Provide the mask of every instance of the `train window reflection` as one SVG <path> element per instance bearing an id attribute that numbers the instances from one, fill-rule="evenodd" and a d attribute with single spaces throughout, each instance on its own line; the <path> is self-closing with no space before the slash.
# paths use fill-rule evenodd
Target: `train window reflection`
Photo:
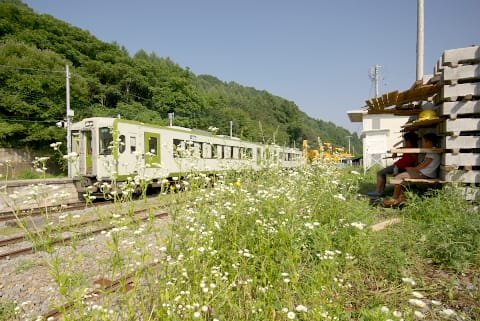
<path id="1" fill-rule="evenodd" d="M 134 136 L 130 136 L 130 152 L 132 153 L 136 152 L 136 137 Z"/>
<path id="2" fill-rule="evenodd" d="M 124 135 L 120 135 L 119 138 L 119 153 L 123 153 L 124 152 L 126 148 L 126 143 L 125 145 L 126 140 Z"/>
<path id="3" fill-rule="evenodd" d="M 150 153 L 154 155 L 158 155 L 157 151 L 158 149 L 158 141 L 156 137 L 150 137 L 149 140 L 149 149 Z"/>
<path id="4" fill-rule="evenodd" d="M 113 136 L 111 132 L 111 129 L 107 127 L 102 127 L 100 128 L 99 129 L 99 154 L 102 155 L 111 155 L 112 153 L 112 148 Z"/>

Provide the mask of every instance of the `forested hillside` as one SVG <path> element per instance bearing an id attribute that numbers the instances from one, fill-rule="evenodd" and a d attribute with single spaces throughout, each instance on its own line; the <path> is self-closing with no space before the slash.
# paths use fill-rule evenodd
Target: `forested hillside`
<path id="1" fill-rule="evenodd" d="M 132 54 L 119 44 L 102 42 L 89 32 L 70 25 L 51 16 L 37 14 L 19 0 L 0 0 L 0 147 L 44 147 L 55 141 L 65 140 L 65 130 L 54 125 L 65 117 L 66 95 L 65 65 L 69 65 L 71 75 L 70 82 L 71 107 L 75 112 L 74 121 L 89 116 L 112 116 L 166 125 L 168 121 L 168 113 L 175 112 L 175 125 L 203 129 L 213 126 L 220 128 L 219 133 L 227 134 L 232 120 L 234 135 L 248 140 L 290 145 L 295 142 L 299 147 L 303 139 L 309 139 L 314 146 L 318 136 L 324 142 L 330 142 L 337 146 L 348 146 L 348 136 L 352 135 L 351 145 L 355 151 L 361 152 L 361 144 L 358 136 L 330 122 L 314 119 L 302 112 L 295 103 L 263 91 L 232 82 L 227 83 L 209 75 L 196 75 L 187 69 L 182 68 L 170 59 L 142 51 Z"/>

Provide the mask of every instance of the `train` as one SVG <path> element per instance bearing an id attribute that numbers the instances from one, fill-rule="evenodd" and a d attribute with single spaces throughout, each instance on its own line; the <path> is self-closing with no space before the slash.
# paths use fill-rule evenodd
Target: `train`
<path id="1" fill-rule="evenodd" d="M 211 131 L 198 130 L 177 126 L 162 126 L 119 118 L 101 117 L 92 117 L 70 124 L 69 136 L 72 155 L 77 155 L 68 162 L 78 193 L 88 192 L 93 194 L 103 192 L 100 186 L 107 186 L 111 189 L 119 190 L 128 182 L 136 181 L 138 186 L 141 182 L 148 182 L 148 186 L 157 188 L 168 182 L 180 180 L 190 173 L 201 173 L 212 176 L 222 172 L 249 169 L 257 170 L 273 164 L 286 168 L 300 166 L 305 163 L 303 151 L 297 148 L 279 146 L 274 144 L 265 144 L 246 141 L 233 136 L 218 135 Z"/>

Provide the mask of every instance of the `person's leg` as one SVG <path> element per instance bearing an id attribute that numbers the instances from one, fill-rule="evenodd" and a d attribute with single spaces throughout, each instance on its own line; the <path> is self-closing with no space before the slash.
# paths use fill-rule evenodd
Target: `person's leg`
<path id="1" fill-rule="evenodd" d="M 411 168 L 407 168 L 407 172 L 409 176 L 409 178 L 425 178 L 426 176 L 424 175 L 419 171 L 415 169 Z"/>
<path id="2" fill-rule="evenodd" d="M 386 176 L 384 175 L 378 175 L 377 178 L 377 184 L 376 191 L 378 194 L 382 194 L 384 191 L 386 184 Z"/>
<path id="3" fill-rule="evenodd" d="M 394 193 L 392 197 L 392 198 L 396 200 L 403 196 L 404 188 L 402 184 L 400 183 L 401 184 L 396 184 L 394 187 Z M 402 180 L 406 178 L 411 178 L 410 173 L 409 175 L 408 171 L 399 174 L 394 177 L 397 179 L 398 179 Z"/>
<path id="4" fill-rule="evenodd" d="M 404 188 L 402 184 L 396 184 L 394 187 L 394 193 L 392 197 L 392 198 L 396 200 L 400 199 L 400 197 L 403 197 Z"/>
<path id="5" fill-rule="evenodd" d="M 390 165 L 381 170 L 377 172 L 377 184 L 376 191 L 379 195 L 383 194 L 386 184 L 386 176 L 389 174 L 393 174 L 394 172 L 395 165 Z"/>

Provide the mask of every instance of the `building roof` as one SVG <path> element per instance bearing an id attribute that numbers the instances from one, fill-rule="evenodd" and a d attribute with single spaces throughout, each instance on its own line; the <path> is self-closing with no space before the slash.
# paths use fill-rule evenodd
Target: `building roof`
<path id="1" fill-rule="evenodd" d="M 422 110 L 418 102 L 430 100 L 429 99 L 440 92 L 442 85 L 438 83 L 428 84 L 423 84 L 422 81 L 418 81 L 409 89 L 401 92 L 397 91 L 390 92 L 378 97 L 366 100 L 366 109 L 368 114 L 378 114 L 391 113 L 397 115 L 413 115 L 417 114 Z"/>
<path id="2" fill-rule="evenodd" d="M 347 112 L 349 118 L 351 122 L 362 122 L 363 116 L 368 112 L 364 110 L 353 110 Z"/>

